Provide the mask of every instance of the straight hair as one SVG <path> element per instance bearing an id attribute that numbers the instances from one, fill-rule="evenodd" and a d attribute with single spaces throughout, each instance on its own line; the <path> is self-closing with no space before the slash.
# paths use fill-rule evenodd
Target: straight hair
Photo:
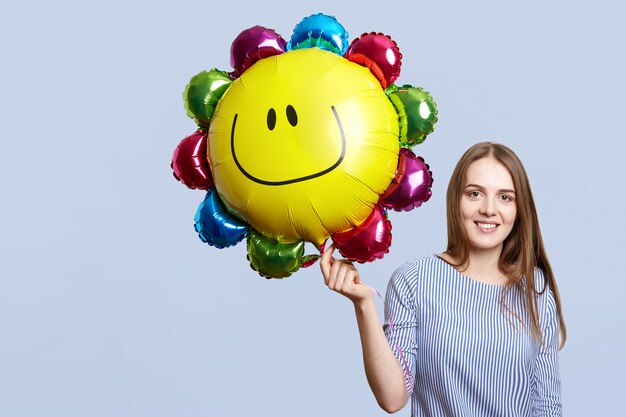
<path id="1" fill-rule="evenodd" d="M 461 220 L 460 202 L 465 185 L 467 170 L 472 163 L 483 158 L 492 157 L 506 167 L 512 178 L 516 194 L 517 215 L 512 230 L 504 241 L 498 264 L 500 271 L 510 279 L 504 289 L 501 300 L 503 306 L 508 309 L 504 302 L 506 293 L 516 286 L 523 292 L 526 309 L 530 320 L 531 333 L 536 340 L 544 343 L 537 307 L 537 297 L 548 289 L 552 291 L 555 300 L 559 326 L 560 348 L 564 346 L 567 335 L 562 313 L 559 291 L 545 250 L 539 225 L 538 217 L 527 174 L 520 160 L 512 150 L 504 145 L 491 142 L 480 142 L 468 149 L 459 160 L 452 174 L 447 190 L 446 205 L 448 242 L 446 252 L 458 263 L 452 265 L 462 271 L 469 266 L 470 241 Z M 544 287 L 538 290 L 535 281 L 535 266 L 543 271 L 545 278 Z M 513 313 L 519 320 L 521 318 Z"/>

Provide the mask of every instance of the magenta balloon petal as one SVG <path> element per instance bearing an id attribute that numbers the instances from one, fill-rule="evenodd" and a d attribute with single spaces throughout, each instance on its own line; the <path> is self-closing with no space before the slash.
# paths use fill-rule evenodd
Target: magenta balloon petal
<path id="1" fill-rule="evenodd" d="M 384 88 L 393 83 L 399 77 L 400 73 L 402 55 L 399 50 L 396 43 L 388 36 L 381 33 L 373 33 L 363 34 L 352 42 L 346 53 L 346 57 L 350 60 L 358 63 L 367 66 L 379 80 Z"/>
<path id="2" fill-rule="evenodd" d="M 175 150 L 173 156 L 171 165 L 173 172 L 175 178 L 191 189 L 200 189 L 207 190 L 214 186 L 207 157 L 207 131 L 203 130 L 197 130 L 196 132 L 182 140 Z"/>
<path id="3" fill-rule="evenodd" d="M 233 42 L 231 46 L 231 55 L 230 62 L 235 71 L 234 75 L 239 76 L 252 65 L 259 60 L 270 56 L 282 54 L 286 49 L 286 41 L 278 34 L 273 30 L 257 25 L 241 32 Z"/>
<path id="4" fill-rule="evenodd" d="M 367 219 L 360 225 L 348 231 L 332 235 L 332 240 L 342 256 L 352 261 L 356 261 L 361 263 L 373 261 L 375 259 L 381 259 L 389 250 L 391 243 L 391 222 L 387 219 L 387 215 L 381 207 L 377 205 Z"/>
<path id="5" fill-rule="evenodd" d="M 433 180 L 428 164 L 425 163 L 422 157 L 416 157 L 412 151 L 406 148 L 401 148 L 398 165 L 395 177 L 391 184 L 381 197 L 380 202 L 382 207 L 399 211 L 409 211 L 419 206 L 430 199 L 432 193 L 431 188 Z"/>

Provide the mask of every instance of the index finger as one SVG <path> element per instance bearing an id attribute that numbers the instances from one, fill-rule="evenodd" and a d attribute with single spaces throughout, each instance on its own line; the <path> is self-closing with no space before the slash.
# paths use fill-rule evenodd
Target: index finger
<path id="1" fill-rule="evenodd" d="M 334 259 L 332 255 L 334 253 L 335 247 L 332 243 L 324 252 L 320 260 L 320 267 L 326 279 L 329 275 L 331 266 Z"/>

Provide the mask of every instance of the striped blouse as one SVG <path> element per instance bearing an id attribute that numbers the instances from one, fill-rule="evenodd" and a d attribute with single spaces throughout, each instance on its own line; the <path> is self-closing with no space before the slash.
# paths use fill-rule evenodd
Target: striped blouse
<path id="1" fill-rule="evenodd" d="M 385 303 L 386 308 L 384 329 L 390 345 L 405 370 L 405 377 L 409 394 L 413 381 L 412 400 L 412 416 L 443 417 L 461 416 L 470 417 L 562 416 L 558 362 L 558 322 L 553 294 L 549 290 L 538 297 L 538 311 L 545 344 L 535 341 L 519 320 L 503 310 L 500 300 L 502 286 L 479 282 L 462 274 L 436 255 L 409 261 L 395 271 L 388 285 Z M 519 314 L 524 311 L 523 293 L 513 287 L 507 294 L 505 300 L 507 307 Z M 535 269 L 537 288 L 543 288 L 544 277 L 540 269 Z M 523 322 L 529 326 L 527 317 Z"/>

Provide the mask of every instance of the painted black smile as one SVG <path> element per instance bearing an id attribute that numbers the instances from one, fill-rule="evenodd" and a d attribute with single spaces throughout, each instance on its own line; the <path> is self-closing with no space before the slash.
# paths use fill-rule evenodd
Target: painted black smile
<path id="1" fill-rule="evenodd" d="M 235 114 L 232 125 L 231 134 L 231 153 L 234 161 L 239 170 L 243 174 L 249 179 L 260 184 L 274 186 L 285 185 L 308 180 L 322 176 L 330 172 L 340 165 L 343 159 L 344 159 L 346 147 L 345 136 L 341 121 L 334 106 L 331 107 L 340 132 L 342 147 L 341 153 L 337 161 L 331 166 L 323 170 L 316 173 L 293 179 L 280 181 L 268 181 L 257 178 L 245 170 L 238 160 L 236 155 L 234 142 L 235 138 L 235 130 L 238 114 Z"/>

